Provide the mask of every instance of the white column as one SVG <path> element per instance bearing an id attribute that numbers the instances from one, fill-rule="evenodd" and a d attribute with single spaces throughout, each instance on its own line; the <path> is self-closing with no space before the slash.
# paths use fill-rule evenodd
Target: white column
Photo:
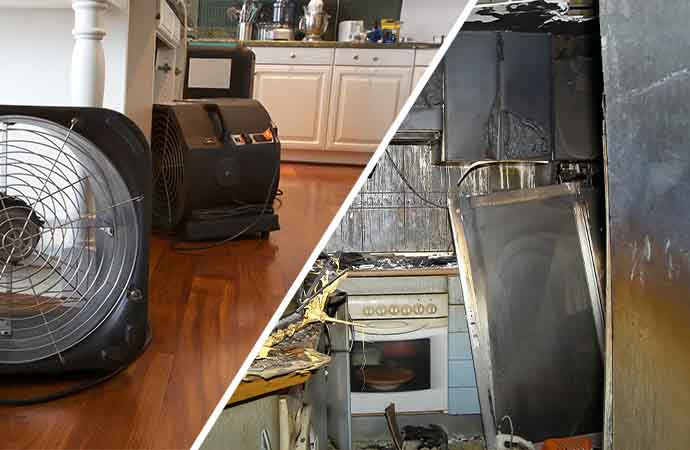
<path id="1" fill-rule="evenodd" d="M 73 106 L 101 107 L 103 103 L 105 76 L 105 59 L 102 41 L 106 33 L 103 27 L 103 17 L 109 5 L 108 0 L 72 0 L 72 5 L 75 15 L 73 34 L 75 41 L 72 58 L 71 77 L 71 96 Z"/>

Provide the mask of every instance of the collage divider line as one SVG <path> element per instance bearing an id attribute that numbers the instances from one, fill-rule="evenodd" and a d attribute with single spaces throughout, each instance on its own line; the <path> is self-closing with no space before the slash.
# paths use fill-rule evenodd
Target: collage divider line
<path id="1" fill-rule="evenodd" d="M 199 450 L 208 435 L 217 421 L 254 360 L 280 318 L 306 277 L 309 271 L 339 225 L 342 219 L 367 180 L 369 175 L 378 163 L 392 139 L 436 69 L 440 63 L 476 4 L 478 0 L 468 0 L 464 8 L 432 60 L 429 66 L 417 84 L 393 123 L 388 130 L 383 139 L 360 175 L 358 179 L 303 267 L 294 281 L 237 373 L 192 445 L 190 450 Z"/>

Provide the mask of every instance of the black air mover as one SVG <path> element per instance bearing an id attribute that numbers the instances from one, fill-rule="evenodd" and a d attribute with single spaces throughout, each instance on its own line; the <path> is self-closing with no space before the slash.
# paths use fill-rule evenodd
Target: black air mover
<path id="1" fill-rule="evenodd" d="M 216 99 L 211 101 L 186 101 L 154 106 L 152 140 L 154 197 L 153 216 L 154 226 L 161 230 L 176 232 L 186 241 L 214 240 L 256 235 L 265 237 L 271 232 L 279 229 L 278 216 L 274 214 L 273 203 L 278 189 L 280 169 L 280 145 L 277 131 L 265 109 L 258 101 L 246 99 Z"/>

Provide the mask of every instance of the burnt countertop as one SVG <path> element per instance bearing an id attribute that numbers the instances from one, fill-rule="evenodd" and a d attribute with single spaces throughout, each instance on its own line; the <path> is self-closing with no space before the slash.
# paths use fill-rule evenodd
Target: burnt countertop
<path id="1" fill-rule="evenodd" d="M 231 39 L 209 38 L 203 39 L 201 38 L 190 41 L 195 44 L 224 45 L 245 45 L 251 47 L 275 47 L 298 48 L 339 48 L 372 49 L 436 49 L 440 48 L 441 44 L 417 42 L 408 42 L 392 44 L 362 43 L 331 41 L 274 41 L 258 40 L 242 41 Z"/>
<path id="2" fill-rule="evenodd" d="M 349 276 L 353 278 L 358 277 L 383 277 L 406 276 L 459 276 L 457 259 L 455 255 L 449 253 L 441 254 L 430 253 L 426 254 L 364 253 L 349 252 L 339 254 L 340 264 L 351 268 Z"/>

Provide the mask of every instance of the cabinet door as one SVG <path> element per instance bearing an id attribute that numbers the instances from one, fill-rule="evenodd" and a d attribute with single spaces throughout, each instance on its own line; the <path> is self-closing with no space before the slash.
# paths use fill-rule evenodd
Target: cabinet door
<path id="1" fill-rule="evenodd" d="M 333 93 L 331 100 L 328 140 L 328 149 L 333 150 L 374 152 L 409 95 L 413 69 L 409 67 L 354 67 L 336 66 L 334 70 Z"/>
<path id="2" fill-rule="evenodd" d="M 328 112 L 328 101 L 331 84 L 331 66 L 257 65 L 254 86 L 254 97 L 263 104 L 278 128 L 279 136 L 284 148 L 305 149 L 325 149 Z"/>

